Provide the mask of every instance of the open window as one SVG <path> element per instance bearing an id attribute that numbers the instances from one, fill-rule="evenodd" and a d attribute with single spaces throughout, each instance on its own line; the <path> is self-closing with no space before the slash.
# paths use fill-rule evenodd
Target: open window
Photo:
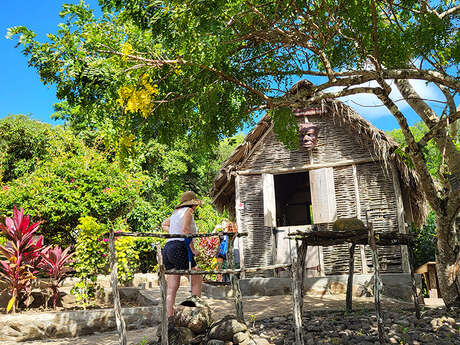
<path id="1" fill-rule="evenodd" d="M 323 168 L 302 172 L 275 175 L 269 174 L 263 174 L 264 192 L 264 226 L 275 227 L 306 225 L 334 222 L 336 218 L 336 207 L 335 192 L 332 168 Z"/>

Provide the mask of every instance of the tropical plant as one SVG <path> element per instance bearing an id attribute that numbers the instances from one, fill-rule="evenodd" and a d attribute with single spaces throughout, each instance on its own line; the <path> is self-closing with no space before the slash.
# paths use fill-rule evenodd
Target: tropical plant
<path id="1" fill-rule="evenodd" d="M 28 306 L 31 289 L 32 280 L 36 278 L 35 274 L 39 271 L 40 253 L 43 249 L 43 236 L 34 236 L 34 232 L 38 231 L 40 222 L 30 224 L 30 215 L 24 216 L 24 208 L 18 211 L 15 205 L 13 212 L 13 218 L 6 217 L 5 224 L 0 224 L 0 229 L 9 241 L 4 245 L 0 245 L 0 253 L 6 260 L 0 261 L 0 279 L 6 283 L 11 296 L 7 308 L 8 313 L 12 308 L 14 313 L 20 300 L 24 300 Z"/>
<path id="2" fill-rule="evenodd" d="M 52 247 L 47 248 L 40 253 L 42 259 L 38 267 L 45 271 L 49 280 L 48 284 L 51 291 L 53 309 L 56 309 L 56 305 L 59 294 L 59 287 L 61 283 L 64 279 L 67 273 L 70 269 L 69 264 L 70 264 L 70 260 L 75 253 L 69 253 L 71 248 L 70 246 L 63 250 L 60 246 Z"/>

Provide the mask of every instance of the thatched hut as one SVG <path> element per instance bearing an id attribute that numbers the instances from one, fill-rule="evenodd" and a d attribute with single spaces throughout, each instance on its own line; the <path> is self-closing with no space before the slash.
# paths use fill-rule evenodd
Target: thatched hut
<path id="1" fill-rule="evenodd" d="M 337 100 L 328 100 L 307 109 L 292 109 L 299 125 L 307 124 L 314 127 L 318 135 L 316 145 L 312 147 L 289 150 L 277 139 L 270 116 L 266 114 L 225 162 L 215 179 L 211 194 L 214 204 L 221 210 L 225 209 L 236 219 L 239 229 L 249 233 L 240 251 L 246 267 L 262 266 L 289 262 L 293 251 L 285 235 L 292 230 L 332 229 L 333 222 L 338 218 L 356 217 L 366 222 L 366 217 L 377 231 L 392 231 L 407 232 L 407 223 L 422 224 L 426 216 L 425 201 L 417 178 L 395 151 L 399 145 L 349 107 Z M 348 246 L 339 245 L 325 248 L 310 248 L 306 258 L 310 276 L 321 276 L 348 273 Z M 409 272 L 407 248 L 395 246 L 378 249 L 384 272 Z M 363 246 L 356 251 L 355 266 L 357 273 L 368 273 L 372 271 L 371 251 Z M 308 87 L 309 82 L 301 81 L 290 92 L 295 94 L 301 87 Z"/>

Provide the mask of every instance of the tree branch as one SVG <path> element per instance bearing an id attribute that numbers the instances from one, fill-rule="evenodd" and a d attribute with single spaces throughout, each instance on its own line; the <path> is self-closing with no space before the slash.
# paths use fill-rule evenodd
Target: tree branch
<path id="1" fill-rule="evenodd" d="M 408 151 L 416 167 L 416 171 L 422 183 L 426 197 L 429 201 L 432 208 L 438 211 L 442 210 L 441 200 L 438 195 L 438 191 L 433 179 L 430 174 L 427 167 L 426 162 L 420 147 L 417 144 L 408 124 L 406 119 L 396 105 L 385 91 L 377 92 L 377 96 L 394 116 L 397 120 L 400 126 L 410 151 Z"/>

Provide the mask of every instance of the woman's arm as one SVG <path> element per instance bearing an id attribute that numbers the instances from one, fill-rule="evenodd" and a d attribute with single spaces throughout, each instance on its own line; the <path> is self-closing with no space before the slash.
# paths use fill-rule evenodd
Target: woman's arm
<path id="1" fill-rule="evenodd" d="M 182 230 L 182 234 L 192 234 L 191 227 L 193 219 L 193 210 L 192 208 L 188 208 L 186 212 L 185 212 L 183 225 Z M 196 249 L 194 248 L 193 239 L 190 243 L 190 248 L 193 254 L 195 255 L 199 255 L 201 253 Z"/>
<path id="2" fill-rule="evenodd" d="M 170 224 L 170 219 L 169 217 L 163 221 L 161 225 L 162 229 L 167 232 L 169 232 Z"/>

